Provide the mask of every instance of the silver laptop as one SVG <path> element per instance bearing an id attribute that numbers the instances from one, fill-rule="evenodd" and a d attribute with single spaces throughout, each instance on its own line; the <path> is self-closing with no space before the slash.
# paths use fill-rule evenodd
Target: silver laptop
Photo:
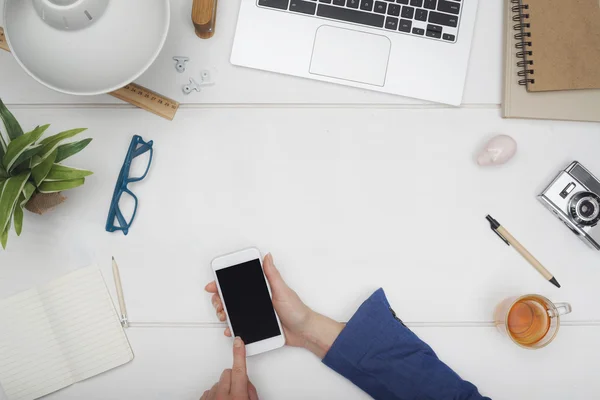
<path id="1" fill-rule="evenodd" d="M 478 0 L 242 0 L 231 60 L 232 64 L 394 94 L 454 105 L 461 103 L 469 58 Z"/>

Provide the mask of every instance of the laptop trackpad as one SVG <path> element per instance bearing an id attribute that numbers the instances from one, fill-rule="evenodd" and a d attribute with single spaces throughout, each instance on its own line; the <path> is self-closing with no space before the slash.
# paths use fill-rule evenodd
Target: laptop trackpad
<path id="1" fill-rule="evenodd" d="M 384 86 L 391 46 L 390 40 L 384 36 L 329 26 L 322 26 L 317 29 L 310 68 L 310 74 L 319 75 L 378 86 Z"/>

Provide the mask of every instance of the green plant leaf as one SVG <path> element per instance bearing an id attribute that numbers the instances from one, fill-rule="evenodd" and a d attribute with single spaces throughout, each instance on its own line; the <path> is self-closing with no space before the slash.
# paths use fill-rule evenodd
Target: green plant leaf
<path id="1" fill-rule="evenodd" d="M 40 163 L 31 170 L 31 174 L 34 180 L 36 186 L 39 187 L 42 183 L 50 171 L 54 163 L 57 153 L 56 149 L 49 155 Z"/>
<path id="2" fill-rule="evenodd" d="M 25 196 L 24 195 L 22 191 L 13 213 L 14 225 L 15 231 L 18 237 L 19 236 L 21 235 L 24 216 L 24 213 L 22 204 L 24 201 Z"/>
<path id="3" fill-rule="evenodd" d="M 9 177 L 9 175 L 4 168 L 0 165 L 0 183 Z"/>
<path id="4" fill-rule="evenodd" d="M 2 159 L 7 149 L 7 145 L 2 132 L 0 129 L 0 160 Z"/>
<path id="5" fill-rule="evenodd" d="M 10 172 L 21 155 L 26 151 L 40 138 L 50 125 L 37 126 L 35 129 L 15 139 L 9 143 L 6 153 L 2 160 L 2 164 L 5 169 Z M 33 157 L 33 154 L 28 157 Z"/>
<path id="6" fill-rule="evenodd" d="M 24 165 L 29 169 L 30 164 L 26 161 L 31 161 L 36 156 L 40 153 L 44 146 L 37 144 L 39 145 L 34 145 L 25 150 L 14 163 L 11 168 L 11 172 L 20 170 L 19 166 Z"/>
<path id="7" fill-rule="evenodd" d="M 13 140 L 23 135 L 23 131 L 21 127 L 18 122 L 10 111 L 9 111 L 0 98 L 0 118 L 3 122 L 8 134 L 10 140 Z"/>
<path id="8" fill-rule="evenodd" d="M 24 215 L 24 208 L 25 206 L 32 196 L 36 189 L 33 183 L 27 182 L 24 187 L 20 195 L 14 211 L 14 225 L 17 236 L 20 236 L 22 232 L 23 221 Z"/>
<path id="9" fill-rule="evenodd" d="M 2 245 L 3 249 L 6 249 L 6 247 L 8 236 L 9 227 L 5 227 L 7 229 L 0 231 L 0 244 Z M 4 190 L 4 187 L 6 183 L 6 181 L 0 183 L 0 196 L 1 198 L 1 194 Z"/>
<path id="10" fill-rule="evenodd" d="M 61 145 L 57 148 L 58 152 L 55 162 L 58 163 L 76 154 L 81 151 L 88 146 L 88 145 L 92 140 L 92 138 L 88 138 L 80 141 Z"/>
<path id="11" fill-rule="evenodd" d="M 41 163 L 44 159 L 38 154 L 34 156 L 33 156 L 29 164 L 29 169 L 32 169 Z M 43 151 L 43 147 L 42 145 L 42 149 Z"/>
<path id="12" fill-rule="evenodd" d="M 1 235 L 0 238 L 0 242 L 4 250 L 6 249 L 7 242 L 10 229 L 10 219 L 5 229 Z"/>
<path id="13" fill-rule="evenodd" d="M 85 178 L 76 179 L 65 181 L 61 181 L 45 182 L 38 186 L 38 191 L 41 193 L 51 193 L 64 191 L 72 189 L 81 186 L 85 183 Z"/>
<path id="14" fill-rule="evenodd" d="M 57 148 L 62 141 L 72 137 L 86 130 L 88 128 L 78 128 L 76 129 L 68 130 L 46 138 L 39 143 L 45 146 L 41 153 L 41 157 L 42 159 L 46 157 Z"/>
<path id="15" fill-rule="evenodd" d="M 0 196 L 0 232 L 4 232 L 8 223 L 11 219 L 15 205 L 31 174 L 27 172 L 14 177 L 11 177 L 4 182 Z"/>
<path id="16" fill-rule="evenodd" d="M 24 206 L 29 200 L 34 193 L 36 189 L 35 185 L 28 181 L 25 185 L 22 192 L 25 198 L 22 204 L 20 205 Z"/>
<path id="17" fill-rule="evenodd" d="M 50 171 L 44 180 L 45 182 L 50 181 L 59 181 L 72 180 L 85 177 L 94 174 L 91 171 L 74 168 L 55 163 L 52 167 Z"/>
<path id="18" fill-rule="evenodd" d="M 40 144 L 42 144 L 46 145 L 55 142 L 59 142 L 66 139 L 74 136 L 88 129 L 86 128 L 75 128 L 77 129 L 73 129 L 65 131 L 59 133 L 48 137 L 41 141 Z"/>

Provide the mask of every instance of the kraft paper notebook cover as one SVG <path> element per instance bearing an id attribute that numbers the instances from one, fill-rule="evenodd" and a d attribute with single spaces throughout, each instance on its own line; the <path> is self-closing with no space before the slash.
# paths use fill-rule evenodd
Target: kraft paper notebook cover
<path id="1" fill-rule="evenodd" d="M 520 19 L 521 35 L 520 50 L 525 61 L 523 69 L 527 90 L 533 92 L 559 90 L 588 89 L 600 89 L 600 0 L 520 0 L 520 4 L 515 6 L 517 12 L 516 17 Z"/>
<path id="2" fill-rule="evenodd" d="M 23 292 L 0 302 L 0 384 L 8 400 L 30 400 L 38 398 L 127 363 L 133 359 L 133 354 L 101 274 L 97 268 L 84 268 L 69 274 L 46 285 Z"/>
<path id="3" fill-rule="evenodd" d="M 504 58 L 505 64 L 503 112 L 503 118 L 524 118 L 547 119 L 600 122 L 600 89 L 542 92 L 527 92 L 524 86 L 519 86 L 519 81 L 523 79 L 519 74 L 523 67 L 517 65 L 523 59 L 517 58 L 517 53 L 522 50 L 515 47 L 519 42 L 520 25 L 518 21 L 513 21 L 513 16 L 519 16 L 518 8 L 513 12 L 513 1 L 517 1 L 518 7 L 518 0 L 506 0 L 505 7 Z"/>

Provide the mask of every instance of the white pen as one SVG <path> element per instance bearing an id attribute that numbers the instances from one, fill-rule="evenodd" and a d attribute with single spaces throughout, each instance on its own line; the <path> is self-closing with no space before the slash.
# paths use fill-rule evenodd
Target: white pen
<path id="1" fill-rule="evenodd" d="M 125 304 L 122 286 L 120 276 L 119 269 L 114 257 L 112 257 L 113 277 L 114 277 L 121 315 L 120 317 L 122 326 L 125 328 L 129 327 L 128 321 L 127 312 Z"/>

